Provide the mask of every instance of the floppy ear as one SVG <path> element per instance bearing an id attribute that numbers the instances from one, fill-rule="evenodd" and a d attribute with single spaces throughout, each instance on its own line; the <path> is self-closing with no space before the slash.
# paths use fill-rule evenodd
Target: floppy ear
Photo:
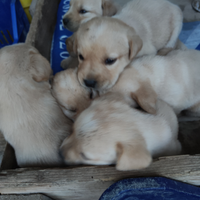
<path id="1" fill-rule="evenodd" d="M 141 142 L 137 143 L 139 141 L 135 140 L 137 141 L 129 141 L 129 143 L 120 143 L 122 142 L 117 143 L 117 160 L 116 169 L 121 171 L 132 170 L 136 170 L 143 169 L 147 167 L 151 164 L 152 160 L 152 158 L 150 154 L 146 148 L 146 144 L 144 142 L 140 143 Z"/>
<path id="2" fill-rule="evenodd" d="M 157 109 L 156 107 L 157 99 L 157 95 L 151 86 L 147 83 L 147 84 L 142 85 L 136 92 L 132 93 L 131 94 L 132 99 L 135 100 L 142 109 L 151 114 L 156 114 Z"/>
<path id="3" fill-rule="evenodd" d="M 129 46 L 129 59 L 132 60 L 138 53 L 142 48 L 143 44 L 143 42 L 141 38 L 136 34 L 135 30 L 131 27 L 130 27 L 128 31 L 127 35 Z"/>
<path id="4" fill-rule="evenodd" d="M 29 70 L 31 74 L 34 81 L 39 82 L 48 81 L 50 77 L 51 73 L 52 75 L 52 70 L 48 61 L 48 60 L 38 53 L 35 52 L 31 50 L 29 51 L 30 57 L 30 66 Z"/>
<path id="5" fill-rule="evenodd" d="M 77 37 L 75 32 L 74 34 L 66 39 L 66 43 L 67 51 L 69 52 L 70 56 L 76 56 L 77 54 Z"/>
<path id="6" fill-rule="evenodd" d="M 102 0 L 102 6 L 103 12 L 103 16 L 112 16 L 116 14 L 117 12 L 117 7 L 112 0 Z"/>

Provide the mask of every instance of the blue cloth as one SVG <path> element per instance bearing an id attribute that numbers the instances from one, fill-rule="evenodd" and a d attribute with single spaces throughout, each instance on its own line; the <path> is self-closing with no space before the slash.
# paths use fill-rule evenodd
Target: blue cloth
<path id="1" fill-rule="evenodd" d="M 51 66 L 53 70 L 54 74 L 58 72 L 63 70 L 60 65 L 62 60 L 68 57 L 69 57 L 69 55 L 66 49 L 66 45 L 65 42 L 68 37 L 72 35 L 72 32 L 69 31 L 64 28 L 62 24 L 62 16 L 67 12 L 69 8 L 69 4 L 70 0 L 61 0 L 58 10 L 57 15 L 57 21 L 52 42 L 51 55 Z M 200 43 L 200 22 L 199 21 L 195 22 L 183 23 L 183 28 L 180 34 L 179 38 L 188 48 L 195 49 Z M 200 46 L 198 48 L 200 51 Z"/>
<path id="2" fill-rule="evenodd" d="M 183 23 L 183 27 L 181 32 L 179 36 L 179 39 L 190 49 L 196 49 L 200 43 L 200 21 L 195 21 L 197 22 L 193 22 Z M 200 46 L 198 49 L 200 50 Z"/>
<path id="3" fill-rule="evenodd" d="M 199 200 L 200 198 L 200 188 L 176 181 L 165 178 L 157 177 L 153 178 L 143 178 L 125 179 L 117 182 L 110 186 L 102 195 L 99 200 Z"/>
<path id="4" fill-rule="evenodd" d="M 72 32 L 69 31 L 64 28 L 62 24 L 62 16 L 67 12 L 69 8 L 69 4 L 70 0 L 61 0 L 61 2 L 60 2 L 57 14 L 57 21 L 53 37 L 51 51 L 51 66 L 54 73 L 54 74 L 58 72 L 63 70 L 60 65 L 61 61 L 66 58 L 70 56 L 69 55 L 66 49 L 66 45 L 65 42 L 68 37 L 72 35 Z"/>

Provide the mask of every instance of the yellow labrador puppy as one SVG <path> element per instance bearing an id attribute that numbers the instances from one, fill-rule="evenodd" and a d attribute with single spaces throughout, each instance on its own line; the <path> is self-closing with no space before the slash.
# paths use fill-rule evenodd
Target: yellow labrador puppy
<path id="1" fill-rule="evenodd" d="M 35 48 L 26 44 L 18 44 L 6 47 L 5 47 L 0 50 L 0 129 L 7 141 L 11 144 L 15 151 L 17 162 L 20 167 L 35 166 L 60 166 L 63 162 L 59 154 L 59 148 L 62 141 L 71 133 L 71 121 L 65 117 L 52 95 L 50 91 L 49 79 L 51 72 L 50 64 Z"/>
<path id="2" fill-rule="evenodd" d="M 67 13 L 63 16 L 63 26 L 67 29 L 73 32 L 77 31 L 77 28 L 78 30 L 80 24 L 84 23 L 93 18 L 99 16 L 112 16 L 116 14 L 120 9 L 122 6 L 126 4 L 126 3 L 131 0 L 71 0 L 70 3 L 70 8 Z"/>
<path id="3" fill-rule="evenodd" d="M 92 19 L 86 23 L 82 24 L 73 37 L 73 49 L 79 58 L 78 78 L 80 83 L 85 87 L 93 88 L 100 91 L 111 88 L 116 82 L 120 74 L 129 63 L 135 58 L 150 54 L 156 54 L 159 49 L 166 48 L 174 48 L 177 42 L 178 36 L 181 30 L 182 24 L 182 13 L 179 7 L 165 0 L 148 0 L 148 7 L 145 0 L 135 0 L 126 4 L 126 5 L 121 11 L 121 12 L 113 17 L 97 17 Z"/>
<path id="4" fill-rule="evenodd" d="M 56 74 L 53 80 L 52 89 L 52 94 L 57 100 L 59 104 L 65 115 L 74 121 L 78 114 L 88 107 L 90 104 L 92 99 L 96 97 L 97 96 L 97 92 L 91 89 L 87 88 L 83 88 L 78 81 L 77 76 L 77 71 L 76 67 L 75 69 L 71 68 L 73 69 L 68 69 L 60 72 Z"/>
<path id="5" fill-rule="evenodd" d="M 199 77 L 200 71 L 200 52 L 196 50 L 187 50 L 183 51 L 179 50 L 174 50 L 164 57 L 162 56 L 148 56 L 134 60 L 130 65 L 126 67 L 116 83 L 112 88 L 99 93 L 100 97 L 103 94 L 108 92 L 119 93 L 123 95 L 127 103 L 133 107 L 138 105 L 131 99 L 133 98 L 145 107 L 149 113 L 155 113 L 156 101 L 155 101 L 157 97 L 163 100 L 173 107 L 177 115 L 182 111 L 187 110 L 185 114 L 196 117 L 200 116 L 200 81 Z M 54 88 L 57 95 L 56 98 L 59 99 L 60 103 L 67 101 L 67 107 L 74 105 L 70 102 L 83 102 L 85 106 L 81 106 L 77 103 L 74 109 L 78 109 L 79 113 L 89 106 L 91 102 L 90 98 L 96 97 L 96 93 L 91 89 L 90 94 L 87 88 L 84 90 L 78 82 L 77 75 L 73 76 L 66 72 L 67 77 L 60 77 L 57 81 L 57 88 Z M 68 82 L 67 87 L 63 87 L 63 93 L 58 89 L 68 79 L 73 79 L 73 85 Z M 74 95 L 70 95 L 72 90 L 75 91 L 81 91 Z M 68 94 L 62 100 L 62 93 Z M 72 86 L 76 86 L 76 89 Z"/>
<path id="6" fill-rule="evenodd" d="M 152 161 L 152 157 L 156 157 L 170 155 L 179 154 L 181 150 L 181 145 L 177 139 L 178 127 L 177 119 L 173 109 L 164 102 L 158 99 L 157 105 L 156 114 L 152 115 L 136 109 L 131 108 L 120 96 L 119 94 L 106 94 L 106 95 L 98 98 L 92 102 L 91 106 L 82 112 L 77 119 L 74 124 L 73 134 L 68 138 L 65 139 L 61 147 L 61 152 L 65 160 L 66 164 L 80 164 L 105 165 L 116 164 L 116 168 L 119 170 L 133 170 L 142 169 L 148 167 Z"/>
<path id="7" fill-rule="evenodd" d="M 134 60 L 124 71 L 115 85 L 112 89 L 107 91 L 119 92 L 123 95 L 126 100 L 126 102 L 133 106 L 137 106 L 133 103 L 132 98 L 144 106 L 141 106 L 146 109 L 150 113 L 155 113 L 156 107 L 156 101 L 157 97 L 168 103 L 174 110 L 177 115 L 182 111 L 186 111 L 187 114 L 193 116 L 200 116 L 200 80 L 199 76 L 200 72 L 200 51 L 194 50 L 187 50 L 183 51 L 179 50 L 174 50 L 166 56 L 148 56 Z"/>

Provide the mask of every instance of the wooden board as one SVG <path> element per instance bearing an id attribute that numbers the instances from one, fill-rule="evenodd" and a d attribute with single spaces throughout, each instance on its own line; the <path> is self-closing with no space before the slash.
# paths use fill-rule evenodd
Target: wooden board
<path id="1" fill-rule="evenodd" d="M 39 194 L 35 194 L 33 195 L 0 195 L 0 200 L 52 200 L 52 199 L 44 195 Z"/>
<path id="2" fill-rule="evenodd" d="M 165 177 L 195 185 L 200 186 L 200 155 L 188 156 L 190 155 L 185 155 L 181 156 L 164 157 L 154 161 L 150 167 L 144 170 L 124 172 L 116 171 L 113 166 L 86 166 L 73 168 L 53 169 L 21 169 L 2 171 L 0 173 L 0 194 L 14 194 L 43 193 L 55 199 L 64 200 L 68 199 L 73 200 L 83 200 L 98 199 L 101 195 L 110 185 L 119 180 L 127 178 L 160 176 Z"/>

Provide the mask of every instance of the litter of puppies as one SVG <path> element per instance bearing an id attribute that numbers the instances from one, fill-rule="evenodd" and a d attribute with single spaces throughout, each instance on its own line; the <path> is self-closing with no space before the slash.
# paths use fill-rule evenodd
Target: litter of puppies
<path id="1" fill-rule="evenodd" d="M 179 7 L 165 0 L 149 0 L 149 6 L 146 6 L 146 0 L 131 0 L 121 7 L 108 0 L 96 0 L 92 3 L 88 0 L 71 0 L 71 7 L 68 13 L 64 15 L 63 22 L 64 26 L 75 32 L 73 36 L 67 39 L 66 44 L 71 57 L 61 63 L 68 69 L 55 75 L 51 87 L 48 81 L 51 76 L 51 70 L 48 61 L 43 58 L 36 49 L 25 44 L 14 45 L 0 50 L 0 69 L 1 73 L 0 100 L 0 128 L 5 138 L 14 148 L 19 167 L 34 166 L 58 166 L 76 164 L 106 165 L 115 164 L 118 170 L 138 170 L 148 167 L 155 157 L 181 154 L 181 145 L 178 139 L 178 118 L 182 111 L 191 116 L 199 116 L 200 96 L 198 90 L 200 82 L 198 76 L 200 72 L 200 52 L 186 49 L 177 38 L 181 30 L 183 17 Z"/>

